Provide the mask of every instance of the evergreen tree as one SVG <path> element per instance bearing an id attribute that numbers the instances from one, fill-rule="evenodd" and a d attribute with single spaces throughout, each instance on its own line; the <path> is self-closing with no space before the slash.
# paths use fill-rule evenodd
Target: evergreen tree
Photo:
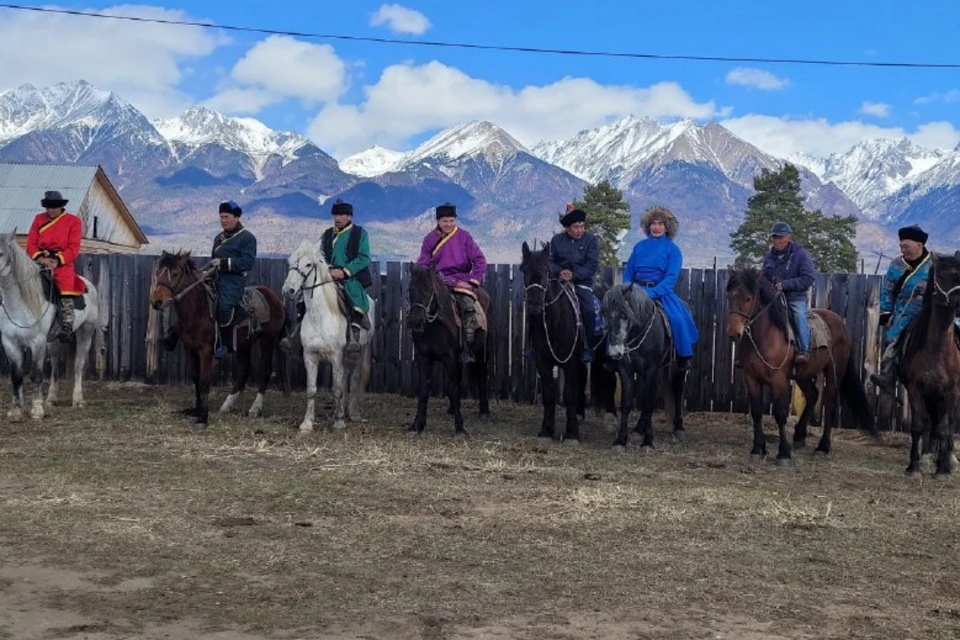
<path id="1" fill-rule="evenodd" d="M 736 266 L 740 268 L 760 265 L 768 247 L 769 232 L 775 222 L 785 220 L 793 229 L 793 239 L 804 246 L 810 253 L 818 271 L 826 273 L 841 272 L 855 272 L 857 267 L 857 252 L 853 244 L 857 221 L 855 216 L 826 216 L 819 210 L 809 211 L 804 208 L 803 198 L 800 194 L 800 174 L 792 164 L 786 164 L 781 170 L 775 172 L 764 169 L 754 180 L 755 195 L 750 198 L 743 223 L 731 234 L 731 247 L 736 254 Z"/>
<path id="2" fill-rule="evenodd" d="M 583 210 L 587 215 L 587 230 L 597 236 L 600 247 L 600 266 L 616 266 L 618 263 L 616 254 L 630 226 L 630 206 L 624 201 L 622 192 L 611 185 L 607 179 L 596 184 L 588 186 L 584 189 L 583 199 L 573 203 L 574 207 Z"/>

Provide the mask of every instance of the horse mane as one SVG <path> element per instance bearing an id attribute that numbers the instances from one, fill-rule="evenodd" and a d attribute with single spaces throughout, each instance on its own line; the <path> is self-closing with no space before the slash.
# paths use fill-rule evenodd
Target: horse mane
<path id="1" fill-rule="evenodd" d="M 450 306 L 449 302 L 451 294 L 446 286 L 440 278 L 436 270 L 428 266 L 414 264 L 411 265 L 409 291 L 415 291 L 425 299 L 429 298 L 431 293 L 435 292 L 437 299 L 440 304 L 440 311 L 442 315 L 446 316 Z"/>
<path id="2" fill-rule="evenodd" d="M 604 302 L 609 301 L 610 305 L 626 317 L 630 324 L 634 326 L 641 326 L 654 305 L 652 300 L 641 287 L 633 286 L 629 284 L 623 284 L 612 287 L 604 297 Z"/>
<path id="3" fill-rule="evenodd" d="M 940 265 L 960 270 L 960 258 L 953 255 L 933 254 L 931 258 L 931 265 L 928 273 L 927 286 L 923 296 L 921 309 L 917 316 L 911 323 L 908 332 L 907 341 L 903 349 L 903 362 L 914 355 L 924 344 L 926 337 L 926 328 L 929 324 L 934 306 L 935 288 L 932 284 Z"/>
<path id="4" fill-rule="evenodd" d="M 779 303 L 778 294 L 774 289 L 772 283 L 763 277 L 760 271 L 756 269 L 745 269 L 740 271 L 732 270 L 726 290 L 728 293 L 743 288 L 757 298 L 761 306 L 770 305 L 766 313 L 772 324 L 786 335 L 788 334 L 788 320 L 786 306 Z"/>
<path id="5" fill-rule="evenodd" d="M 163 252 L 157 265 L 161 269 L 165 268 L 170 269 L 179 267 L 182 268 L 185 274 L 191 274 L 198 270 L 191 258 L 191 252 L 181 250 L 175 253 Z"/>
<path id="6" fill-rule="evenodd" d="M 43 282 L 40 276 L 40 268 L 14 240 L 12 234 L 4 237 L 7 248 L 7 254 L 10 259 L 12 273 L 15 280 L 20 289 L 21 295 L 27 307 L 36 318 L 41 318 L 46 300 L 43 289 Z"/>

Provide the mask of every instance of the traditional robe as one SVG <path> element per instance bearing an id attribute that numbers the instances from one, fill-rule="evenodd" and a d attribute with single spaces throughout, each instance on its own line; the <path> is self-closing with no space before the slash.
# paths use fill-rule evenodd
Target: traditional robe
<path id="1" fill-rule="evenodd" d="M 86 292 L 85 282 L 76 274 L 74 263 L 80 252 L 82 233 L 82 221 L 76 216 L 65 211 L 52 220 L 44 211 L 35 217 L 28 233 L 26 249 L 29 256 L 34 259 L 43 256 L 56 259 L 58 264 L 53 270 L 54 283 L 61 295 L 70 296 L 79 296 Z"/>
<path id="2" fill-rule="evenodd" d="M 222 325 L 230 324 L 245 317 L 246 313 L 241 304 L 248 272 L 253 268 L 257 252 L 257 241 L 253 234 L 240 224 L 232 231 L 224 231 L 217 235 L 213 243 L 212 257 L 223 259 L 215 275 L 219 294 L 217 308 L 218 322 Z M 235 316 L 234 310 L 240 306 L 240 314 Z"/>
<path id="3" fill-rule="evenodd" d="M 369 238 L 365 229 L 351 224 L 338 231 L 334 226 L 327 230 L 324 235 L 331 234 L 332 238 L 330 243 L 331 254 L 323 256 L 330 266 L 343 269 L 348 277 L 340 282 L 354 309 L 361 313 L 365 314 L 369 311 L 370 301 L 363 286 L 358 280 L 356 275 L 363 270 L 369 268 L 371 263 Z M 358 245 L 357 255 L 352 257 L 348 255 L 347 249 L 351 235 L 357 232 L 361 233 Z"/>
<path id="4" fill-rule="evenodd" d="M 455 292 L 462 293 L 475 297 L 474 289 L 482 283 L 486 268 L 486 259 L 470 233 L 456 226 L 449 234 L 444 235 L 438 228 L 431 232 L 424 238 L 417 264 L 421 266 L 428 266 L 432 263 L 445 284 Z"/>
<path id="5" fill-rule="evenodd" d="M 901 255 L 891 262 L 884 276 L 881 289 L 880 306 L 881 317 L 890 319 L 889 327 L 885 330 L 884 337 L 889 344 L 895 341 L 920 312 L 928 282 L 931 258 L 930 253 L 925 250 L 925 254 L 910 264 Z"/>

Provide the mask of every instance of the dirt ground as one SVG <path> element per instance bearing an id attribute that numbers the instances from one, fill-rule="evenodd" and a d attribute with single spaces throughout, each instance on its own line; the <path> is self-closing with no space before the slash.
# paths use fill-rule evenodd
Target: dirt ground
<path id="1" fill-rule="evenodd" d="M 905 479 L 906 438 L 890 435 L 881 446 L 849 431 L 836 437 L 831 461 L 820 462 L 799 451 L 793 470 L 776 469 L 772 460 L 751 466 L 749 421 L 742 415 L 690 414 L 687 442 L 673 443 L 659 420 L 656 452 L 611 453 L 612 424 L 589 415 L 581 447 L 537 445 L 538 408 L 494 403 L 494 420 L 479 424 L 473 403 L 467 403 L 468 441 L 455 441 L 442 402 L 432 401 L 426 435 L 413 441 L 403 434 L 416 406 L 412 398 L 367 396 L 365 421 L 303 437 L 296 432 L 305 403 L 301 395 L 268 395 L 263 419 L 216 415 L 206 433 L 193 434 L 180 412 L 192 395 L 186 388 L 90 384 L 86 409 L 55 407 L 42 423 L 0 421 L 0 639 L 233 638 L 622 639 L 960 638 L 960 493 L 954 481 Z"/>

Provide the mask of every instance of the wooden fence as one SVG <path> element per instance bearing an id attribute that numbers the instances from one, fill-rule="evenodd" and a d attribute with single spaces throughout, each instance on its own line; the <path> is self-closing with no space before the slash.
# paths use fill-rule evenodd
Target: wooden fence
<path id="1" fill-rule="evenodd" d="M 136 380 L 164 384 L 185 384 L 185 361 L 181 347 L 171 353 L 156 349 L 158 323 L 148 301 L 156 256 L 84 255 L 78 262 L 78 271 L 92 280 L 100 290 L 107 331 L 102 373 L 95 370 L 95 359 L 91 358 L 89 375 L 102 374 L 106 379 L 120 381 Z M 726 333 L 726 269 L 683 269 L 675 290 L 689 304 L 701 332 L 687 385 L 686 404 L 688 411 L 744 412 L 748 409 L 740 369 L 734 367 L 734 347 Z M 490 323 L 489 383 L 492 397 L 519 402 L 535 402 L 538 398 L 537 373 L 532 361 L 522 358 L 525 324 L 522 278 L 517 264 L 488 265 L 485 284 L 493 302 Z M 404 312 L 409 276 L 406 262 L 373 263 L 372 271 L 382 273 L 368 293 L 378 301 L 372 373 L 368 389 L 373 392 L 413 395 L 418 382 L 410 336 L 404 325 Z M 856 361 L 864 377 L 875 370 L 878 362 L 877 327 L 880 276 L 851 274 L 818 274 L 813 291 L 813 306 L 829 308 L 844 317 L 854 340 Z M 258 259 L 248 281 L 266 285 L 279 292 L 288 268 L 282 259 Z M 305 384 L 301 360 L 291 358 L 285 365 L 292 388 L 301 389 Z M 217 368 L 216 384 L 228 384 L 232 369 L 232 355 Z M 620 282 L 620 270 L 606 267 L 601 276 L 606 283 Z M 321 371 L 321 382 L 329 385 L 329 368 Z M 433 392 L 440 393 L 439 382 Z"/>

